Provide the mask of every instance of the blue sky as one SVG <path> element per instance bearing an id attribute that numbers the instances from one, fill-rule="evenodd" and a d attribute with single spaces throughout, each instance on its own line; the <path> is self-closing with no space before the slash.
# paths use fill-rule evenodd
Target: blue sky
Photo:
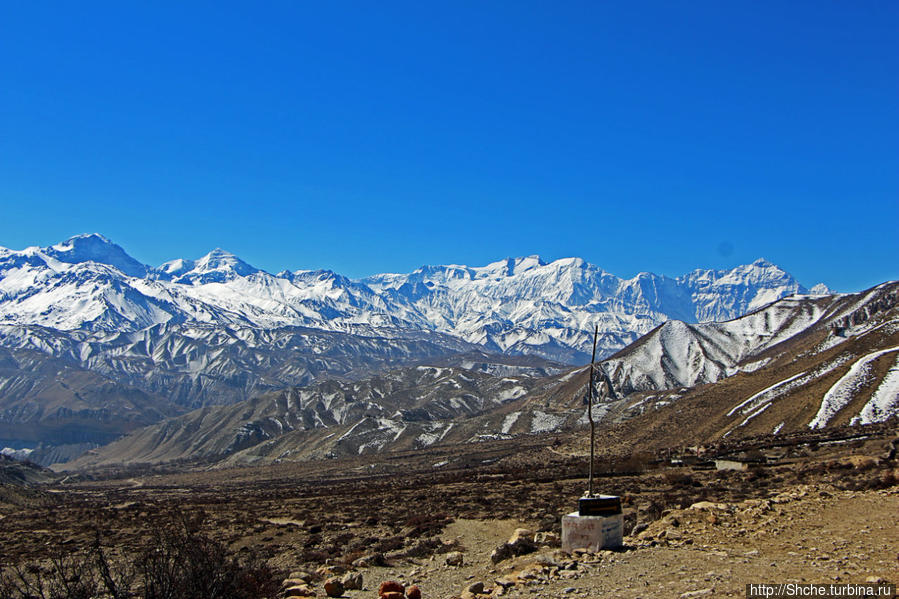
<path id="1" fill-rule="evenodd" d="M 99 3 L 5 3 L 0 25 L 0 246 L 47 245 L 81 232 L 101 232 L 145 263 L 198 257 L 218 245 L 265 269 L 331 268 L 349 276 L 408 271 L 427 263 L 482 264 L 508 256 L 539 254 L 549 259 L 578 255 L 622 277 L 646 270 L 675 276 L 697 267 L 729 267 L 764 255 L 810 285 L 820 281 L 846 292 L 899 277 L 899 51 L 899 2 L 448 2 Z"/>

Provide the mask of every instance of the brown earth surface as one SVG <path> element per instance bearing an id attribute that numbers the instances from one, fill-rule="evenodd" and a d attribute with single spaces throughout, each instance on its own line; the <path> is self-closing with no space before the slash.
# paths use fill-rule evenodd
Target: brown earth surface
<path id="1" fill-rule="evenodd" d="M 347 598 L 376 597 L 379 582 L 391 579 L 420 586 L 424 598 L 475 597 L 465 589 L 479 581 L 490 594 L 517 597 L 641 597 L 744 596 L 744 584 L 764 582 L 865 582 L 870 577 L 899 582 L 899 525 L 899 463 L 884 456 L 897 431 L 882 430 L 873 437 L 799 447 L 762 468 L 745 471 L 698 470 L 661 463 L 630 464 L 631 473 L 603 473 L 598 480 L 598 490 L 622 496 L 625 513 L 625 547 L 621 551 L 566 555 L 551 543 L 533 553 L 493 564 L 489 554 L 518 528 L 559 533 L 561 515 L 572 511 L 585 488 L 584 459 L 556 439 L 542 437 L 399 454 L 199 472 L 121 471 L 95 481 L 72 475 L 55 485 L 30 487 L 30 493 L 0 495 L 0 565 L 40 563 L 58 552 L 74 554 L 90 546 L 97 533 L 114 558 L 125 559 L 144 544 L 154 531 L 180 514 L 203 518 L 201 531 L 224 543 L 240 557 L 256 553 L 283 573 L 311 573 L 311 587 L 323 598 L 323 580 L 350 571 L 362 572 L 365 589 L 345 591 Z M 462 553 L 462 566 L 446 565 L 452 551 Z M 721 504 L 690 508 L 699 502 Z"/>

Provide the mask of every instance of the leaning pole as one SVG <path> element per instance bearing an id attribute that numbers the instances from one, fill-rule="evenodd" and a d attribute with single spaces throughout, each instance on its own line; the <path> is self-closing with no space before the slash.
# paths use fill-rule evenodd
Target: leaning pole
<path id="1" fill-rule="evenodd" d="M 594 497 L 594 468 L 595 446 L 595 422 L 593 417 L 594 393 L 594 378 L 596 351 L 598 332 L 598 325 L 595 326 L 594 334 L 592 354 L 589 372 L 588 393 L 588 401 L 587 410 L 590 427 L 590 455 L 588 485 L 587 497 Z"/>
<path id="2" fill-rule="evenodd" d="M 562 549 L 570 552 L 576 550 L 597 551 L 604 548 L 612 548 L 621 547 L 623 540 L 623 518 L 620 497 L 609 495 L 596 495 L 594 491 L 595 445 L 595 421 L 593 415 L 595 396 L 594 384 L 596 365 L 596 350 L 598 335 L 598 324 L 594 330 L 593 349 L 590 366 L 587 399 L 587 410 L 590 427 L 590 456 L 587 493 L 578 500 L 578 511 L 562 516 Z M 607 386 L 607 377 L 603 377 L 600 386 L 599 398 L 601 402 L 610 390 Z"/>

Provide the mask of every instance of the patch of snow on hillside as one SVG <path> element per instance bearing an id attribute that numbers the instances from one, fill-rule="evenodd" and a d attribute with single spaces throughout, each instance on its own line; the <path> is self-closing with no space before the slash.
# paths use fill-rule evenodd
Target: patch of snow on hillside
<path id="1" fill-rule="evenodd" d="M 0 452 L 4 456 L 17 460 L 23 460 L 27 459 L 34 450 L 29 448 L 19 449 L 15 449 L 8 447 L 4 447 Z"/>
<path id="2" fill-rule="evenodd" d="M 740 367 L 738 371 L 749 373 L 753 372 L 765 366 L 769 361 L 770 363 L 771 358 L 764 358 L 754 362 L 748 363 Z"/>
<path id="3" fill-rule="evenodd" d="M 536 409 L 532 416 L 531 425 L 531 432 L 534 433 L 547 432 L 556 430 L 565 422 L 565 416 L 547 413 Z"/>
<path id="4" fill-rule="evenodd" d="M 743 408 L 749 404 L 749 409 L 753 409 L 755 406 L 753 402 L 768 393 L 802 376 L 806 372 L 802 372 L 798 374 L 778 382 L 755 394 L 730 410 L 727 414 L 727 416 L 731 416 L 739 410 L 745 413 L 749 410 Z"/>
<path id="5" fill-rule="evenodd" d="M 427 447 L 434 444 L 442 438 L 441 432 L 445 433 L 446 432 L 441 430 L 442 425 L 438 424 L 430 427 L 427 431 L 423 432 L 416 437 L 416 442 L 422 446 Z"/>
<path id="6" fill-rule="evenodd" d="M 857 417 L 853 420 L 853 424 L 868 424 L 885 421 L 895 415 L 899 415 L 899 354 L 897 360 L 886 374 L 870 399 L 862 409 Z"/>
<path id="7" fill-rule="evenodd" d="M 453 427 L 454 427 L 454 423 L 450 423 L 447 427 L 443 432 L 438 440 L 438 441 L 442 441 Z"/>
<path id="8" fill-rule="evenodd" d="M 809 424 L 809 428 L 822 428 L 843 408 L 852 400 L 854 395 L 862 385 L 870 380 L 871 372 L 870 363 L 882 355 L 894 351 L 899 350 L 899 346 L 870 353 L 857 360 L 850 368 L 848 372 L 835 383 L 825 394 L 818 412 L 815 417 Z"/>
<path id="9" fill-rule="evenodd" d="M 501 427 L 501 432 L 504 434 L 508 434 L 513 426 L 520 416 L 522 412 L 514 412 L 505 416 L 503 423 Z"/>
<path id="10" fill-rule="evenodd" d="M 592 415 L 595 423 L 602 420 L 611 408 L 608 404 L 596 404 L 592 406 Z M 582 425 L 589 424 L 589 418 L 586 409 L 583 414 L 576 423 Z"/>
<path id="11" fill-rule="evenodd" d="M 773 404 L 769 403 L 766 403 L 748 415 L 736 428 L 742 427 L 746 425 L 749 421 L 763 412 L 769 408 Z"/>
<path id="12" fill-rule="evenodd" d="M 343 440 L 351 435 L 355 429 L 368 419 L 368 417 L 363 417 L 340 437 L 338 438 L 338 442 Z"/>
<path id="13" fill-rule="evenodd" d="M 585 369 L 581 368 L 581 369 L 572 370 L 572 371 L 562 376 L 558 379 L 560 383 L 564 383 L 571 379 L 578 374 L 584 372 Z"/>
<path id="14" fill-rule="evenodd" d="M 503 402 L 515 399 L 525 395 L 527 391 L 523 387 L 519 386 L 515 386 L 510 388 L 501 390 L 497 395 L 496 398 L 498 401 Z"/>

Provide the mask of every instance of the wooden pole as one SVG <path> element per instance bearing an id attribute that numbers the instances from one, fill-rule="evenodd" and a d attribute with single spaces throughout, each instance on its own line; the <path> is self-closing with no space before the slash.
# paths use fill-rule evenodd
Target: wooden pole
<path id="1" fill-rule="evenodd" d="M 593 385 L 595 364 L 595 360 L 598 330 L 598 325 L 596 325 L 594 333 L 593 348 L 589 374 L 588 393 L 588 417 L 590 425 L 590 458 L 588 488 L 588 497 L 594 497 L 594 491 L 593 486 L 594 472 L 595 438 L 595 423 L 593 417 L 592 411 L 594 396 L 594 389 Z"/>

